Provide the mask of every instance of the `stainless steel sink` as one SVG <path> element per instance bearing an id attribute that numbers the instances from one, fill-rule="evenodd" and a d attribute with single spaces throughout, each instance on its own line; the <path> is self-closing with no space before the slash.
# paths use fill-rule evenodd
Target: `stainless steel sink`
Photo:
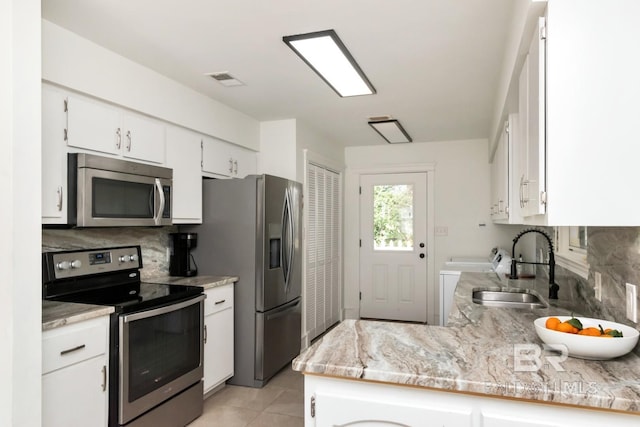
<path id="1" fill-rule="evenodd" d="M 546 308 L 547 304 L 537 295 L 532 291 L 528 289 L 512 288 L 477 288 L 472 291 L 472 300 L 474 303 L 490 307 L 517 308 L 524 308 L 528 309 L 541 308 Z"/>

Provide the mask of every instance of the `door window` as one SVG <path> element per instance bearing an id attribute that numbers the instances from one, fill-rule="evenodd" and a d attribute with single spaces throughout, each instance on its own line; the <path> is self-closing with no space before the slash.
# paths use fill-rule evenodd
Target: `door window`
<path id="1" fill-rule="evenodd" d="M 398 184 L 396 185 L 374 185 L 373 190 L 373 237 L 374 250 L 388 250 L 413 251 L 414 238 L 413 233 L 414 203 L 413 198 L 414 186 L 410 184 Z"/>

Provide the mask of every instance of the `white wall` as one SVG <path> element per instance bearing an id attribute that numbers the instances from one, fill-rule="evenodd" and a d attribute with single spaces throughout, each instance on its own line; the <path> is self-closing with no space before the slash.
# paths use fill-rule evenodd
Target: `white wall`
<path id="1" fill-rule="evenodd" d="M 292 180 L 296 180 L 296 119 L 288 119 L 286 120 L 269 121 L 260 123 L 260 153 L 258 153 L 258 172 L 278 176 Z"/>
<path id="2" fill-rule="evenodd" d="M 42 20 L 42 79 L 149 115 L 256 151 L 259 149 L 259 122 L 244 114 L 197 92 L 152 70 L 119 55 L 50 22 Z"/>
<path id="3" fill-rule="evenodd" d="M 322 135 L 316 132 L 312 129 L 308 127 L 298 120 L 297 125 L 297 182 L 304 182 L 304 149 L 316 155 L 315 158 L 319 156 L 324 159 L 323 165 L 333 167 L 338 172 L 344 169 L 344 165 L 345 151 L 341 144 L 338 144 L 333 141 L 328 140 Z"/>
<path id="4" fill-rule="evenodd" d="M 261 122 L 260 127 L 260 152 L 258 156 L 258 172 L 271 174 L 304 183 L 304 150 L 308 150 L 326 160 L 332 166 L 342 170 L 344 163 L 344 150 L 342 145 L 328 139 L 296 119 L 280 120 Z"/>
<path id="5" fill-rule="evenodd" d="M 488 140 L 474 140 L 349 147 L 345 149 L 345 160 L 348 172 L 353 169 L 395 165 L 408 165 L 418 163 L 435 163 L 435 193 L 434 197 L 435 223 L 428 226 L 448 227 L 448 236 L 435 236 L 435 247 L 427 252 L 435 259 L 435 270 L 429 284 L 437 288 L 437 275 L 441 265 L 452 256 L 488 256 L 491 247 L 498 245 L 510 248 L 512 238 L 521 227 L 499 226 L 493 225 L 490 218 L 490 195 L 489 164 L 487 158 Z M 358 245 L 359 226 L 358 211 L 359 197 L 356 186 L 346 183 L 345 188 L 345 255 L 345 313 L 347 317 L 357 317 L 359 287 L 354 270 L 358 268 Z M 437 305 L 430 302 L 428 315 L 429 323 L 436 323 L 438 318 Z M 428 293 L 438 298 L 436 289 L 429 289 Z"/>
<path id="6" fill-rule="evenodd" d="M 40 0 L 12 0 L 0 2 L 0 129 L 2 152 L 0 159 L 0 182 L 4 183 L 0 216 L 0 426 L 39 426 L 41 419 L 41 275 L 40 186 L 41 141 L 40 62 Z"/>

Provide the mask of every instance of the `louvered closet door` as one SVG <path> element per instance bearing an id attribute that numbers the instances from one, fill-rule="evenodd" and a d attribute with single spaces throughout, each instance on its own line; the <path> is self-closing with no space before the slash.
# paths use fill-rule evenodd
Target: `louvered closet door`
<path id="1" fill-rule="evenodd" d="M 318 166 L 310 164 L 307 169 L 307 182 L 308 192 L 305 205 L 307 212 L 307 249 L 306 272 L 306 299 L 305 303 L 306 315 L 306 331 L 309 340 L 315 338 L 340 319 L 340 296 L 340 215 L 341 211 L 340 194 L 340 175 L 336 173 Z"/>

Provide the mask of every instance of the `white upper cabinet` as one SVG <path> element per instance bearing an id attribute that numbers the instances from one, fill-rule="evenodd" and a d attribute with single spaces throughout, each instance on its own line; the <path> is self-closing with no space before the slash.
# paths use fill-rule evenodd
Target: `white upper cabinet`
<path id="1" fill-rule="evenodd" d="M 64 140 L 67 119 L 65 111 L 65 94 L 48 86 L 43 85 L 42 96 L 42 186 L 41 190 L 42 202 L 42 220 L 43 224 L 65 223 L 67 216 L 67 163 L 66 148 Z"/>
<path id="2" fill-rule="evenodd" d="M 491 192 L 492 196 L 491 203 L 491 217 L 494 222 L 499 222 L 504 220 L 508 220 L 510 207 L 509 190 L 509 123 L 505 122 L 504 128 L 500 136 L 491 167 Z"/>
<path id="3" fill-rule="evenodd" d="M 243 178 L 248 175 L 256 173 L 257 167 L 257 160 L 256 153 L 250 150 L 210 137 L 204 137 L 202 140 L 202 171 L 204 176 Z"/>
<path id="4" fill-rule="evenodd" d="M 165 164 L 165 144 L 164 125 L 160 122 L 101 102 L 75 95 L 68 95 L 67 100 L 67 121 L 66 136 L 68 146 L 152 163 Z"/>
<path id="5" fill-rule="evenodd" d="M 512 112 L 504 123 L 498 141 L 491 166 L 491 217 L 494 223 L 513 224 L 520 224 L 522 220 L 521 212 L 522 206 L 520 188 L 512 184 L 520 178 L 521 162 L 519 158 L 523 151 L 519 145 L 520 138 L 519 115 Z"/>
<path id="6" fill-rule="evenodd" d="M 172 215 L 174 224 L 202 223 L 202 175 L 200 170 L 201 136 L 193 132 L 173 126 L 168 126 L 166 131 L 167 141 L 167 167 L 173 168 L 173 210 Z"/>
<path id="7" fill-rule="evenodd" d="M 523 151 L 522 153 L 521 176 L 518 183 L 522 206 L 521 214 L 526 217 L 546 213 L 546 174 L 545 165 L 546 161 L 545 100 L 545 18 L 539 18 L 529 45 L 529 50 L 525 60 L 519 81 L 519 99 L 521 135 L 520 145 Z"/>
<path id="8" fill-rule="evenodd" d="M 523 224 L 558 226 L 640 226 L 640 199 L 627 194 L 637 181 L 637 160 L 640 156 L 637 121 L 640 116 L 640 85 L 635 83 L 640 73 L 640 62 L 634 54 L 640 34 L 637 18 L 640 14 L 640 2 L 633 0 L 548 0 L 545 18 L 532 15 L 520 45 L 522 54 L 516 64 L 510 89 L 517 92 L 517 108 L 507 102 L 506 113 L 518 113 L 520 119 L 515 163 L 522 169 L 511 177 L 511 186 L 519 200 L 512 201 L 511 207 L 522 208 Z M 539 3 L 532 3 L 531 12 Z"/>

